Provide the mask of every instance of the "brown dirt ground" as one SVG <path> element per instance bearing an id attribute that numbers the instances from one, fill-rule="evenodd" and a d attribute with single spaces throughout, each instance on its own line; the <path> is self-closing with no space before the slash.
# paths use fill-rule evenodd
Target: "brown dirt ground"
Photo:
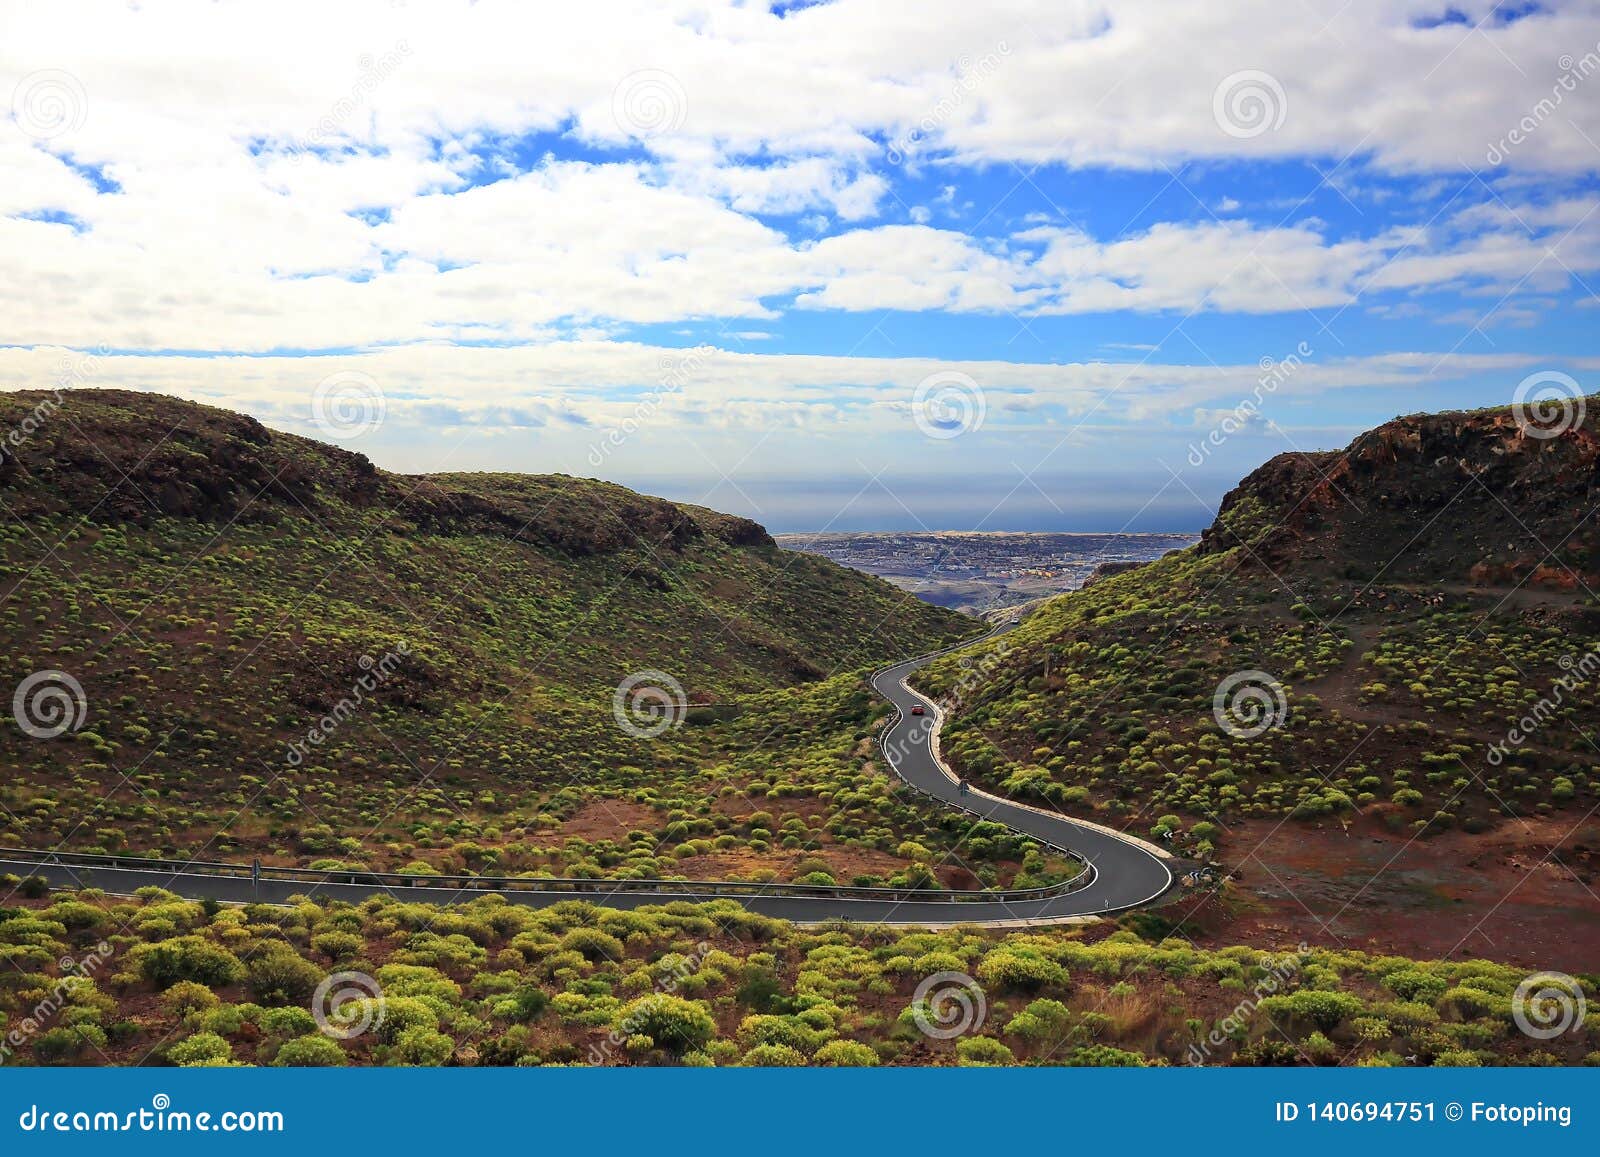
<path id="1" fill-rule="evenodd" d="M 568 819 L 555 829 L 555 834 L 561 838 L 578 837 L 590 843 L 608 839 L 625 844 L 629 832 L 636 830 L 654 831 L 662 825 L 662 814 L 648 806 L 620 799 L 597 799 L 583 805 Z"/>
<path id="2" fill-rule="evenodd" d="M 1228 832 L 1231 861 L 1239 866 L 1235 889 L 1226 904 L 1181 901 L 1164 911 L 1172 918 L 1193 912 L 1184 929 L 1206 947 L 1238 942 L 1266 947 L 1297 941 L 1423 958 L 1484 958 L 1536 968 L 1591 972 L 1600 956 L 1600 821 L 1569 816 L 1505 821 L 1490 832 L 1475 835 L 1457 831 L 1415 841 L 1370 817 L 1358 817 L 1347 826 L 1254 820 L 1233 825 Z"/>

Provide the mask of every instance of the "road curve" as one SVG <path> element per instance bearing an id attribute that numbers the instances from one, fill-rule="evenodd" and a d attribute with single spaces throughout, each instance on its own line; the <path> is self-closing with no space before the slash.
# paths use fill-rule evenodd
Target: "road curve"
<path id="1" fill-rule="evenodd" d="M 1154 900 L 1173 886 L 1174 878 L 1163 853 L 1148 844 L 1098 825 L 1074 820 L 1060 814 L 1022 805 L 973 789 L 962 795 L 958 781 L 939 758 L 937 736 L 942 719 L 939 705 L 907 686 L 910 673 L 949 651 L 914 658 L 878 672 L 872 677 L 872 689 L 895 705 L 900 716 L 884 734 L 881 747 L 892 770 L 907 783 L 945 805 L 964 809 L 979 818 L 1003 824 L 1082 859 L 1094 876 L 1087 886 L 1054 897 L 995 905 L 1012 914 L 992 917 L 995 923 L 1007 920 L 1047 920 L 1125 910 Z M 1008 632 L 1010 623 L 992 632 L 986 639 Z M 910 712 L 920 704 L 927 714 L 918 717 Z"/>
<path id="2" fill-rule="evenodd" d="M 540 889 L 537 881 L 518 879 L 499 889 L 489 879 L 442 885 L 425 879 L 352 882 L 348 873 L 300 873 L 298 878 L 250 878 L 247 866 L 166 862 L 132 865 L 127 858 L 100 858 L 8 849 L 0 851 L 0 871 L 43 877 L 56 886 L 91 886 L 126 895 L 143 886 L 157 886 L 192 899 L 282 903 L 297 895 L 359 902 L 383 893 L 411 902 L 453 903 L 492 892 L 518 904 L 541 908 L 572 899 L 623 909 L 681 901 L 700 902 L 731 898 L 752 911 L 804 924 L 835 920 L 933 926 L 962 923 L 1003 925 L 1052 922 L 1126 909 L 1152 900 L 1172 886 L 1173 878 L 1164 861 L 1146 847 L 1103 829 L 975 791 L 963 795 L 935 754 L 939 707 L 905 685 L 908 674 L 944 651 L 882 669 L 872 677 L 872 688 L 894 704 L 900 715 L 882 736 L 884 754 L 891 769 L 912 787 L 947 805 L 1014 828 L 1084 860 L 1087 874 L 1069 888 L 1035 890 L 1022 897 L 952 900 L 910 891 L 882 897 L 870 893 L 889 889 L 847 889 L 855 895 L 829 895 L 826 888 L 773 887 L 790 894 L 766 894 L 755 885 L 742 885 L 743 896 L 714 890 L 735 885 L 687 881 L 645 892 L 625 883 L 584 880 L 582 888 Z M 929 715 L 913 716 L 910 709 L 919 703 Z"/>

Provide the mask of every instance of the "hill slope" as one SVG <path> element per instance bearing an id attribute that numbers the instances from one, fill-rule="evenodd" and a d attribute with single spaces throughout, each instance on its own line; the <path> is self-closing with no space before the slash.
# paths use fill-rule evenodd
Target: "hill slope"
<path id="1" fill-rule="evenodd" d="M 1216 523 L 1205 535 L 1202 551 L 1221 552 L 1246 544 L 1266 564 L 1306 571 L 1329 566 L 1345 577 L 1390 582 L 1457 582 L 1570 590 L 1600 589 L 1600 524 L 1583 517 L 1600 499 L 1600 436 L 1592 419 L 1552 437 L 1520 424 L 1510 408 L 1401 417 L 1358 437 L 1345 451 L 1279 455 L 1249 476 L 1224 499 Z"/>
<path id="2" fill-rule="evenodd" d="M 648 797 L 575 835 L 657 833 L 677 821 L 716 834 L 706 793 L 722 781 L 685 788 L 721 762 L 717 728 L 680 728 L 652 742 L 627 733 L 613 716 L 613 692 L 636 672 L 695 703 L 746 699 L 753 719 L 791 695 L 816 694 L 846 716 L 831 751 L 867 725 L 873 707 L 854 687 L 861 669 L 972 634 L 974 624 L 823 559 L 780 551 L 757 523 L 637 494 L 609 483 L 560 476 L 388 474 L 359 454 L 270 430 L 248 417 L 159 396 L 114 390 L 69 391 L 57 411 L 40 392 L 0 395 L 0 429 L 25 431 L 0 462 L 0 641 L 8 690 L 38 671 L 62 670 L 84 688 L 81 727 L 44 741 L 9 723 L 0 729 L 0 758 L 12 769 L 0 797 L 9 812 L 0 843 L 263 855 L 289 863 L 329 854 L 384 864 L 615 871 L 627 852 L 541 850 L 522 837 L 555 829 L 580 806 L 573 784 Z M 810 750 L 800 741 L 766 758 L 774 774 Z M 674 866 L 641 853 L 628 866 L 640 875 Z M 860 773 L 855 755 L 831 775 Z M 674 817 L 670 799 L 695 813 Z"/>
<path id="3" fill-rule="evenodd" d="M 1229 494 L 1199 546 L 1051 601 L 979 661 L 976 681 L 948 660 L 927 670 L 927 687 L 955 697 L 945 750 L 966 773 L 1005 792 L 1103 811 L 1112 822 L 1150 831 L 1204 857 L 1249 817 L 1367 819 L 1401 831 L 1433 834 L 1458 824 L 1477 832 L 1505 818 L 1591 810 L 1600 783 L 1600 620 L 1600 527 L 1591 516 L 1600 490 L 1594 420 L 1548 440 L 1520 432 L 1507 409 L 1402 418 L 1361 436 L 1343 453 L 1275 457 Z"/>

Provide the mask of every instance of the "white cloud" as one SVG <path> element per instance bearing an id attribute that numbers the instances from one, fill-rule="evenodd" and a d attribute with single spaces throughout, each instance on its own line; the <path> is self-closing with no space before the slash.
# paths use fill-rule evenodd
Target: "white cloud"
<path id="1" fill-rule="evenodd" d="M 1397 171 L 1481 165 L 1486 139 L 1549 93 L 1562 54 L 1600 42 L 1600 3 L 1590 0 L 1478 28 L 1413 26 L 1424 10 L 1409 0 L 1346 7 L 1319 29 L 1300 6 L 1253 0 L 1228 5 L 964 3 L 936 0 L 909 10 L 847 0 L 777 17 L 757 6 L 730 3 L 529 5 L 510 2 L 240 6 L 178 1 L 105 10 L 88 22 L 65 7 L 0 2 L 0 89 L 12 89 L 18 124 L 0 126 L 1 341 L 244 351 L 447 340 L 538 341 L 691 318 L 770 319 L 792 296 L 802 309 L 1047 313 L 1220 310 L 1256 313 L 1348 305 L 1359 293 L 1556 288 L 1600 267 L 1594 197 L 1487 203 L 1428 227 L 1340 239 L 1316 223 L 1170 222 L 1111 238 L 1053 225 L 993 239 L 935 227 L 916 209 L 910 226 L 873 223 L 893 192 L 883 141 L 913 141 L 908 164 L 1040 162 L 1153 166 L 1193 158 L 1339 157 L 1354 149 Z M 1600 106 L 1579 91 L 1507 155 L 1516 174 L 1593 170 Z M 1226 74 L 1263 71 L 1280 80 L 1287 105 L 1279 128 L 1248 138 L 1221 131 L 1212 96 Z M 668 73 L 662 135 L 618 120 L 617 90 L 630 75 Z M 23 99 L 48 69 L 71 76 L 69 122 L 59 134 Z M 578 161 L 511 154 L 517 148 L 628 148 Z M 794 237 L 757 219 L 801 216 Z M 118 187 L 98 193 L 91 170 Z"/>
<path id="2" fill-rule="evenodd" d="M 392 421 L 427 427 L 500 423 L 509 413 L 536 417 L 525 426 L 556 420 L 604 427 L 633 413 L 639 396 L 660 390 L 665 398 L 652 422 L 757 426 L 781 419 L 795 425 L 855 422 L 866 430 L 878 411 L 904 413 L 919 382 L 936 371 L 954 371 L 970 376 L 986 394 L 989 406 L 1046 421 L 1096 415 L 1099 422 L 1176 417 L 1217 402 L 1230 406 L 1253 389 L 1263 373 L 1259 364 L 1052 363 L 751 353 L 707 348 L 689 357 L 684 350 L 626 342 L 588 341 L 505 348 L 465 347 L 442 344 L 306 357 L 204 357 L 109 355 L 95 357 L 82 384 L 156 391 L 235 408 L 289 424 L 309 424 L 311 399 L 318 382 L 337 371 L 367 374 L 383 389 Z M 1540 359 L 1521 353 L 1478 355 L 1412 352 L 1305 362 L 1274 391 L 1280 397 L 1324 395 L 1330 391 L 1417 387 L 1526 368 Z M 0 382 L 7 388 L 50 388 L 59 385 L 66 352 L 54 347 L 0 348 Z"/>

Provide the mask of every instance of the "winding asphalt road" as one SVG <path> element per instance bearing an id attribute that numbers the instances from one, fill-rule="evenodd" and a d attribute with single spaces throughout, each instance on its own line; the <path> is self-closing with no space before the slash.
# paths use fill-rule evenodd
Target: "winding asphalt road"
<path id="1" fill-rule="evenodd" d="M 962 794 L 958 781 L 939 758 L 937 736 L 942 719 L 938 705 L 908 686 L 910 673 L 948 652 L 944 651 L 912 659 L 876 673 L 871 681 L 875 691 L 895 705 L 900 717 L 884 734 L 882 744 L 887 762 L 895 773 L 913 787 L 948 806 L 961 808 L 981 819 L 998 822 L 1082 859 L 1093 876 L 1089 885 L 1046 899 L 996 903 L 983 922 L 1043 921 L 1129 909 L 1156 899 L 1175 884 L 1167 854 L 1146 843 L 1098 825 L 1016 803 L 974 789 Z M 1003 634 L 1011 628 L 1007 623 L 985 638 Z M 928 714 L 917 716 L 910 712 L 920 704 Z M 962 908 L 989 906 L 984 904 L 963 904 Z"/>
<path id="2" fill-rule="evenodd" d="M 944 804 L 1021 831 L 1083 860 L 1086 873 L 1071 885 L 983 899 L 941 900 L 938 893 L 894 892 L 888 889 L 846 889 L 847 895 L 829 894 L 826 888 L 742 885 L 745 895 L 730 896 L 713 885 L 684 882 L 681 889 L 644 891 L 607 881 L 584 881 L 581 890 L 540 890 L 536 882 L 519 879 L 501 889 L 486 879 L 470 887 L 394 878 L 381 882 L 352 882 L 346 873 L 303 873 L 298 878 L 250 878 L 246 866 L 163 863 L 146 865 L 65 855 L 52 863 L 52 854 L 0 849 L 0 871 L 42 877 L 59 886 L 94 886 L 122 895 L 151 884 L 190 898 L 281 903 L 298 894 L 359 902 L 379 893 L 410 901 L 450 904 L 493 889 L 511 902 L 540 908 L 573 898 L 624 909 L 682 900 L 696 902 L 732 898 L 752 911 L 805 924 L 844 919 L 858 922 L 921 925 L 1042 923 L 1123 910 L 1154 900 L 1173 885 L 1173 875 L 1157 850 L 1103 828 L 973 791 L 963 795 L 936 755 L 939 707 L 906 685 L 908 674 L 946 651 L 902 662 L 872 676 L 873 688 L 897 707 L 900 716 L 882 736 L 886 762 L 906 783 Z M 910 714 L 920 704 L 927 715 Z"/>

